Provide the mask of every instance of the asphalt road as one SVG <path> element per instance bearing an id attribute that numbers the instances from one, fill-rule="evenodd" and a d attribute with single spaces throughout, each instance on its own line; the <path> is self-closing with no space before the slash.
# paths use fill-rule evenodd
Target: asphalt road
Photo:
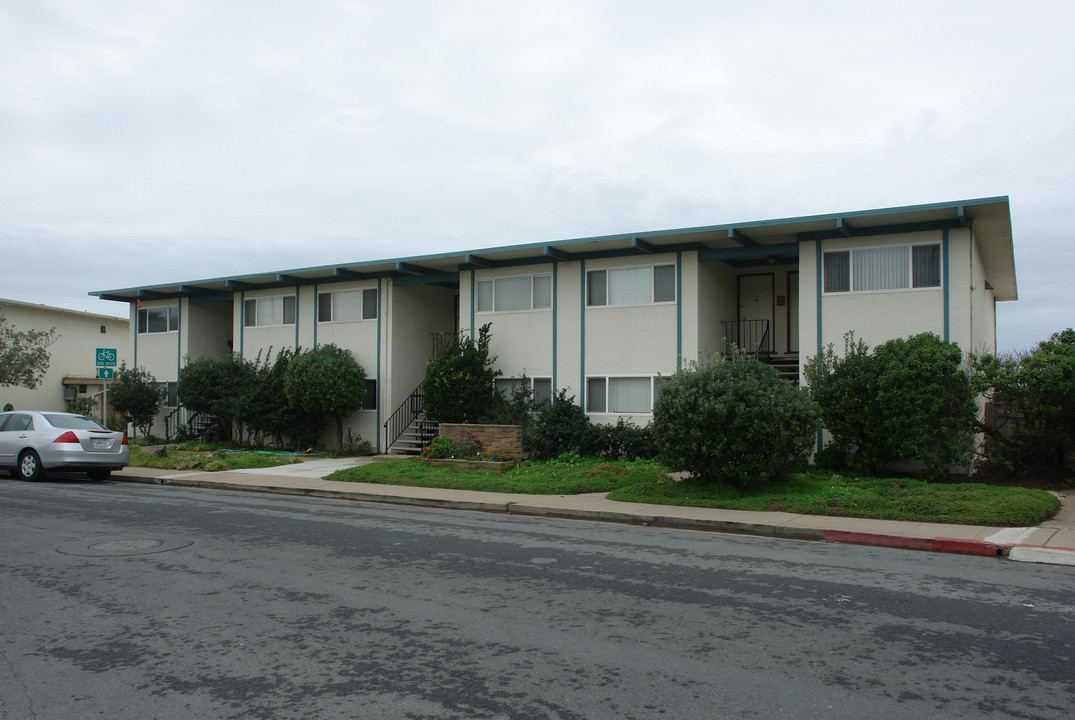
<path id="1" fill-rule="evenodd" d="M 50 480 L 35 484 L 0 480 L 0 718 L 872 718 L 1070 718 L 1075 704 L 1075 568 L 1014 563 L 993 559 L 606 524 L 199 490 Z"/>

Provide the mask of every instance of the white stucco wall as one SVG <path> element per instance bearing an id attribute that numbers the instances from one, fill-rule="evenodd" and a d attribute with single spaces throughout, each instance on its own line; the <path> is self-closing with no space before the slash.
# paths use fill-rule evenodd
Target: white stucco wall
<path id="1" fill-rule="evenodd" d="M 843 350 L 845 332 L 854 331 L 856 339 L 862 339 L 871 347 L 891 339 L 926 332 L 932 332 L 944 337 L 944 287 L 828 294 L 822 296 L 822 345 L 832 343 L 839 352 Z M 939 231 L 873 237 L 824 240 L 822 251 L 940 242 L 943 234 Z M 969 277 L 965 261 L 966 255 L 951 251 L 957 243 L 950 243 L 949 287 L 968 287 Z M 803 350 L 811 355 L 816 354 L 816 316 L 813 334 L 802 336 Z M 810 252 L 810 293 L 816 293 L 816 265 Z M 806 272 L 800 276 L 800 300 L 808 295 Z M 953 335 L 965 332 L 953 323 Z M 800 252 L 805 255 L 806 247 L 801 247 Z M 966 319 L 967 312 L 959 316 Z M 807 263 L 801 264 L 805 271 Z"/>
<path id="2" fill-rule="evenodd" d="M 231 354 L 233 347 L 233 302 L 198 303 L 184 298 L 181 319 L 181 333 L 182 353 L 184 358 L 196 359 L 207 356 L 223 357 Z"/>
<path id="3" fill-rule="evenodd" d="M 719 353 L 722 349 L 723 335 L 722 322 L 736 319 L 736 289 L 735 270 L 728 264 L 718 261 L 706 261 L 699 263 L 699 276 L 697 302 L 699 309 L 698 321 L 699 351 L 707 353 Z M 688 355 L 685 348 L 685 360 L 697 360 L 697 353 L 693 356 Z"/>
<path id="4" fill-rule="evenodd" d="M 551 377 L 553 368 L 553 308 L 503 312 L 489 311 L 475 312 L 473 321 L 475 329 L 491 323 L 491 354 L 498 357 L 494 367 L 503 372 L 505 377 L 518 377 L 525 374 L 530 377 Z M 550 263 L 512 268 L 501 268 L 475 271 L 476 281 L 504 278 L 544 275 L 552 276 L 554 266 Z"/>
<path id="5" fill-rule="evenodd" d="M 236 294 L 233 306 L 233 322 L 236 336 L 235 349 L 244 359 L 255 359 L 260 349 L 263 355 L 269 348 L 273 348 L 273 355 L 283 347 L 297 348 L 297 324 L 285 324 L 264 326 L 243 326 L 244 317 L 243 304 L 251 299 L 291 296 L 297 296 L 295 288 L 277 288 L 279 289 L 250 291 Z M 296 323 L 304 317 L 308 325 L 312 319 L 309 298 L 304 304 L 300 296 L 296 309 Z"/>
<path id="6" fill-rule="evenodd" d="M 48 349 L 50 356 L 49 367 L 36 388 L 0 387 L 0 408 L 10 402 L 15 409 L 65 410 L 63 379 L 81 379 L 87 382 L 75 383 L 76 388 L 85 385 L 85 392 L 79 396 L 94 396 L 102 390 L 103 381 L 94 382 L 97 373 L 95 352 L 97 348 L 116 348 L 118 356 L 117 368 L 119 363 L 131 364 L 130 322 L 123 318 L 0 299 L 0 312 L 17 331 L 33 330 L 46 331 L 55 327 L 57 339 Z"/>

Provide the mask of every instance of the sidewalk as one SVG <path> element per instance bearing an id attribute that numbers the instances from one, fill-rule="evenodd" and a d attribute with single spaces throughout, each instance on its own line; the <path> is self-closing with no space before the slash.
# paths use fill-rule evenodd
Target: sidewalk
<path id="1" fill-rule="evenodd" d="M 111 480 L 283 494 L 522 515 L 593 520 L 806 540 L 840 542 L 1002 557 L 1020 561 L 1075 566 L 1075 492 L 1061 493 L 1062 507 L 1056 516 L 1034 528 L 1006 528 L 804 515 L 776 512 L 756 512 L 607 501 L 603 493 L 561 496 L 495 493 L 330 481 L 323 478 L 336 470 L 369 463 L 371 458 L 309 459 L 303 463 L 262 469 L 221 472 L 181 471 L 131 467 L 112 474 Z"/>

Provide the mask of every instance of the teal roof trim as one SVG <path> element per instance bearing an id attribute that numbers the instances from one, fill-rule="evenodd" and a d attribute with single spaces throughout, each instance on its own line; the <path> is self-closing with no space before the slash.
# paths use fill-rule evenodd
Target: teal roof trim
<path id="1" fill-rule="evenodd" d="M 996 299 L 1016 299 L 1009 202 L 1007 195 L 976 199 L 767 220 L 588 237 L 407 257 L 345 263 L 162 284 L 89 292 L 103 299 L 129 302 L 142 297 L 176 297 L 241 290 L 257 290 L 318 283 L 381 278 L 416 278 L 410 282 L 453 282 L 444 275 L 486 267 L 506 267 L 634 255 L 672 253 L 695 250 L 705 253 L 731 248 L 746 250 L 745 256 L 734 255 L 736 263 L 773 256 L 766 246 L 781 245 L 798 240 L 871 235 L 919 227 L 936 229 L 966 226 L 987 215 L 991 243 L 998 248 L 989 278 L 995 286 L 1007 288 Z"/>

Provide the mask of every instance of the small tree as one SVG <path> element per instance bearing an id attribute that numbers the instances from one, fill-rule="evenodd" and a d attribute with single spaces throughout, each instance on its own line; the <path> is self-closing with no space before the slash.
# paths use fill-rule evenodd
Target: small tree
<path id="1" fill-rule="evenodd" d="M 305 412 L 333 417 L 337 421 L 336 448 L 343 445 L 343 417 L 361 408 L 365 397 L 365 371 L 349 351 L 329 344 L 296 356 L 290 362 L 284 374 L 284 392 L 291 405 Z"/>
<path id="2" fill-rule="evenodd" d="M 109 402 L 113 409 L 123 417 L 126 423 L 133 425 L 142 436 L 150 436 L 153 421 L 160 410 L 165 396 L 165 388 L 147 370 L 139 368 L 128 369 L 124 363 L 115 374 L 115 381 L 110 385 L 108 393 Z"/>
<path id="3" fill-rule="evenodd" d="M 808 453 L 819 424 L 819 410 L 805 393 L 779 377 L 774 368 L 734 351 L 731 356 L 723 359 L 707 355 L 673 374 L 663 386 L 655 404 L 652 426 L 661 459 L 672 471 L 687 471 L 701 480 L 727 483 L 742 487 L 759 486 L 780 478 Z"/>
<path id="4" fill-rule="evenodd" d="M 423 385 L 424 397 L 424 411 L 431 420 L 453 423 L 478 422 L 495 413 L 497 398 L 494 388 L 494 380 L 502 373 L 491 368 L 497 357 L 489 355 L 491 323 L 480 328 L 477 341 L 465 334 L 461 334 L 445 343 L 436 357 L 428 363 Z"/>
<path id="5" fill-rule="evenodd" d="M 0 312 L 0 386 L 19 386 L 31 389 L 36 388 L 49 366 L 51 356 L 47 349 L 59 338 L 54 328 L 44 331 L 35 330 L 17 331 Z"/>
<path id="6" fill-rule="evenodd" d="M 224 439 L 231 439 L 235 422 L 240 413 L 242 401 L 250 390 L 254 373 L 253 365 L 234 354 L 224 357 L 206 356 L 193 360 L 188 359 L 186 365 L 179 371 L 177 392 L 180 403 L 188 410 L 216 417 L 218 433 Z"/>

